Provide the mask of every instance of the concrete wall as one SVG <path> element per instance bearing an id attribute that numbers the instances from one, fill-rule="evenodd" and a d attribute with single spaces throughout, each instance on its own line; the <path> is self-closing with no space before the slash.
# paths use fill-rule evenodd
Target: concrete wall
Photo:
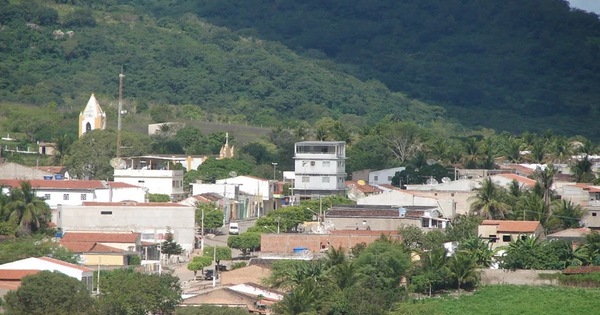
<path id="1" fill-rule="evenodd" d="M 364 243 L 369 244 L 380 238 L 380 234 L 374 233 L 369 235 L 341 234 L 261 234 L 261 253 L 293 253 L 294 247 L 305 247 L 313 253 L 319 253 L 322 245 L 326 245 L 330 243 L 332 247 L 338 248 L 340 246 L 347 251 L 358 243 Z M 400 240 L 402 238 L 398 235 L 391 235 L 392 239 Z"/>
<path id="2" fill-rule="evenodd" d="M 442 202 L 442 200 L 447 200 L 451 199 L 454 203 L 454 211 L 455 215 L 462 214 L 467 214 L 473 201 L 468 200 L 470 197 L 475 195 L 475 193 L 471 191 L 430 191 L 424 190 L 414 191 L 406 190 L 412 193 L 417 193 L 418 195 L 437 198 Z M 445 215 L 449 215 L 445 208 L 444 210 Z"/>
<path id="3" fill-rule="evenodd" d="M 327 217 L 326 219 L 327 223 L 331 222 L 333 225 L 335 230 L 355 230 L 357 225 L 358 225 L 359 230 L 366 230 L 368 226 L 373 231 L 384 231 L 397 230 L 400 225 L 411 225 L 421 227 L 421 222 L 419 219 L 407 218 L 362 218 L 346 217 L 342 218 L 338 217 Z"/>
<path id="4" fill-rule="evenodd" d="M 107 255 L 97 254 L 82 254 L 85 261 L 84 265 L 89 266 L 99 266 L 97 265 L 106 266 L 122 266 L 127 265 L 127 257 L 123 255 L 111 255 L 105 254 Z"/>
<path id="5" fill-rule="evenodd" d="M 4 163 L 0 165 L 0 179 L 21 179 L 23 180 L 44 179 L 44 176 L 54 176 L 54 173 L 44 171 L 35 169 L 15 163 L 10 162 L 8 163 Z"/>
<path id="6" fill-rule="evenodd" d="M 263 198 L 263 200 L 268 200 L 272 199 L 273 193 L 273 182 L 270 180 L 266 180 L 243 176 L 234 177 L 215 181 L 219 185 L 230 184 L 234 184 L 239 186 L 239 191 L 244 192 L 251 195 L 261 195 Z M 227 190 L 231 189 L 228 186 Z M 220 193 L 221 194 L 223 193 L 222 189 Z"/>
<path id="7" fill-rule="evenodd" d="M 361 170 L 352 172 L 351 176 L 351 180 L 354 181 L 363 180 L 366 182 L 370 181 L 369 180 L 369 173 L 373 170 L 371 169 L 364 169 L 366 170 Z"/>
<path id="8" fill-rule="evenodd" d="M 538 274 L 551 274 L 561 272 L 558 270 L 518 270 L 512 271 L 500 269 L 480 269 L 481 280 L 481 284 L 486 285 L 500 285 L 504 284 L 517 285 L 557 285 L 556 280 L 544 279 L 539 279 Z M 535 304 L 535 301 L 531 302 Z"/>
<path id="9" fill-rule="evenodd" d="M 379 205 L 404 206 L 427 206 L 438 207 L 442 212 L 444 217 L 449 218 L 453 218 L 455 215 L 457 203 L 451 193 L 444 193 L 443 196 L 429 196 L 429 193 L 418 192 L 417 194 L 399 190 L 389 190 L 379 194 L 370 195 L 358 200 L 356 204 L 363 205 Z M 462 201 L 461 204 L 465 204 Z"/>
<path id="10" fill-rule="evenodd" d="M 143 241 L 161 241 L 167 227 L 171 227 L 176 242 L 188 251 L 192 251 L 194 242 L 195 211 L 194 207 L 180 206 L 62 206 L 58 206 L 58 218 L 56 224 L 66 232 L 71 231 L 129 231 L 141 233 Z"/>

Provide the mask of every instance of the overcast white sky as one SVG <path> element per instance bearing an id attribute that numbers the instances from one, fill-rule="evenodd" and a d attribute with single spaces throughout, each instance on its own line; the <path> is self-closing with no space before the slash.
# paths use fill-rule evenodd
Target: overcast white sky
<path id="1" fill-rule="evenodd" d="M 600 0 L 568 0 L 572 8 L 573 7 L 578 8 L 586 11 L 593 12 L 597 14 L 600 14 Z"/>

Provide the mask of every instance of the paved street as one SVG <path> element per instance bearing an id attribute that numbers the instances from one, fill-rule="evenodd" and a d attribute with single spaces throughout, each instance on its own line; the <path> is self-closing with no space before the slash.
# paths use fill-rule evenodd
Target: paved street
<path id="1" fill-rule="evenodd" d="M 193 281 L 193 271 L 187 270 L 187 264 L 183 264 L 174 268 L 173 276 L 174 275 L 180 278 L 184 292 L 197 291 L 206 288 L 212 287 L 212 281 L 199 281 L 197 282 Z M 215 236 L 207 235 L 205 239 L 205 245 L 212 246 L 227 246 L 227 240 L 229 236 L 228 231 L 228 225 L 221 228 L 221 233 Z M 250 227 L 254 225 L 255 220 L 248 220 L 246 221 L 239 221 L 240 234 L 244 232 Z M 232 248 L 232 256 L 234 259 L 241 256 L 241 251 Z M 231 262 L 222 262 L 220 263 L 229 266 Z M 198 272 L 198 277 L 201 277 L 201 272 Z M 209 267 L 206 269 L 214 269 L 214 265 L 213 267 Z"/>

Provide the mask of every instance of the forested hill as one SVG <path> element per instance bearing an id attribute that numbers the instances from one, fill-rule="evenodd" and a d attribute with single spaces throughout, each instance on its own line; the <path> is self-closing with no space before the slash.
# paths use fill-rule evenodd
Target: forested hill
<path id="1" fill-rule="evenodd" d="M 482 124 L 501 130 L 522 131 L 526 129 L 536 131 L 548 128 L 572 134 L 583 133 L 591 135 L 599 131 L 596 122 L 600 115 L 600 23 L 597 15 L 570 9 L 567 0 L 368 0 L 179 0 L 173 1 L 137 0 L 147 9 L 160 16 L 176 16 L 182 12 L 194 12 L 214 24 L 231 28 L 241 33 L 281 42 L 304 55 L 316 58 L 328 57 L 345 66 L 348 72 L 362 79 L 376 78 L 393 90 L 404 92 L 410 97 L 446 107 L 449 113 L 472 125 Z"/>
<path id="2" fill-rule="evenodd" d="M 443 119 L 446 114 L 443 109 L 412 100 L 399 93 L 393 93 L 380 82 L 372 81 L 363 82 L 339 70 L 331 62 L 301 57 L 283 45 L 249 36 L 241 36 L 222 27 L 217 27 L 204 22 L 192 14 L 182 14 L 177 17 L 157 19 L 142 9 L 120 3 L 142 3 L 138 2 L 103 0 L 60 0 L 52 1 L 32 0 L 12 1 L 0 0 L 0 101 L 12 101 L 45 105 L 54 102 L 60 107 L 67 106 L 82 108 L 92 92 L 102 99 L 115 99 L 118 94 L 118 75 L 122 65 L 125 71 L 125 99 L 138 103 L 137 110 L 143 110 L 150 104 L 186 104 L 199 105 L 204 110 L 222 115 L 224 120 L 262 124 L 269 126 L 284 125 L 293 126 L 299 119 L 311 122 L 323 117 L 378 120 L 391 113 L 395 118 L 424 122 Z"/>

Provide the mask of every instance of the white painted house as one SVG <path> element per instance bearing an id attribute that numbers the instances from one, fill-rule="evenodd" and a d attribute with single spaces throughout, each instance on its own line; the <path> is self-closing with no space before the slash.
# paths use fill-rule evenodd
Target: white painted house
<path id="1" fill-rule="evenodd" d="M 306 198 L 317 195 L 341 195 L 345 194 L 345 182 L 346 174 L 345 169 L 346 151 L 346 142 L 322 141 L 304 141 L 295 144 L 294 158 L 295 160 L 295 178 L 293 192 L 295 199 Z"/>
<path id="2" fill-rule="evenodd" d="M 56 210 L 59 205 L 81 205 L 85 202 L 89 201 L 104 202 L 117 202 L 127 200 L 141 202 L 145 202 L 145 192 L 141 187 L 124 183 L 95 180 L 28 180 L 32 188 L 35 192 L 36 196 L 43 198 L 52 210 L 53 222 L 56 222 Z M 0 180 L 0 185 L 4 194 L 10 194 L 11 189 L 17 187 L 21 187 L 22 180 Z"/>
<path id="3" fill-rule="evenodd" d="M 93 279 L 93 270 L 89 268 L 84 267 L 47 257 L 32 257 L 0 265 L 0 270 L 23 270 L 56 271 L 77 279 L 85 283 L 88 289 L 92 291 Z"/>
<path id="4" fill-rule="evenodd" d="M 369 179 L 368 184 L 373 185 L 391 185 L 392 179 L 396 173 L 405 170 L 405 167 L 395 167 L 397 168 L 381 169 L 383 170 L 371 171 L 369 174 Z"/>
<path id="5" fill-rule="evenodd" d="M 104 231 L 141 233 L 141 241 L 158 243 L 164 239 L 168 226 L 172 229 L 175 241 L 181 245 L 188 252 L 193 249 L 195 233 L 195 207 L 172 203 L 104 202 L 86 202 L 79 206 L 65 205 L 58 205 L 57 226 L 67 233 L 71 231 Z"/>
<path id="6" fill-rule="evenodd" d="M 456 206 L 454 198 L 445 198 L 429 196 L 403 190 L 389 190 L 382 193 L 370 195 L 357 200 L 357 205 L 385 205 L 402 207 L 403 206 L 424 206 L 437 207 L 440 211 L 443 218 L 453 218 L 456 213 Z"/>
<path id="7" fill-rule="evenodd" d="M 122 164 L 114 170 L 114 182 L 121 182 L 142 187 L 149 193 L 156 194 L 165 194 L 169 195 L 172 201 L 179 201 L 184 199 L 183 175 L 184 171 L 180 169 L 174 169 L 174 160 L 170 158 L 157 156 L 141 156 L 137 157 L 132 157 L 124 158 Z"/>

